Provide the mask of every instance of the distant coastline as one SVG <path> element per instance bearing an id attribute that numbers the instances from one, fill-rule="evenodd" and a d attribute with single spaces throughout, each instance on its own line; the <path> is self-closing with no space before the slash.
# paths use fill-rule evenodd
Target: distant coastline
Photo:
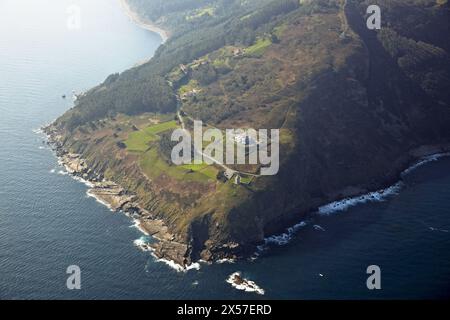
<path id="1" fill-rule="evenodd" d="M 121 5 L 123 8 L 127 16 L 136 24 L 140 27 L 149 31 L 157 33 L 162 38 L 162 42 L 163 44 L 167 41 L 170 36 L 170 35 L 169 31 L 165 30 L 160 27 L 149 21 L 145 21 L 143 17 L 141 16 L 131 8 L 127 1 L 128 0 L 120 0 Z"/>

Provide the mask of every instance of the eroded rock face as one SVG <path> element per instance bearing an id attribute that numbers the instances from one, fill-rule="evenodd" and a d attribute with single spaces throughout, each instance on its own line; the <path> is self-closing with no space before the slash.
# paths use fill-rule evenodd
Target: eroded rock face
<path id="1" fill-rule="evenodd" d="M 189 266 L 192 262 L 189 256 L 189 247 L 185 244 L 173 241 L 167 241 L 163 240 L 151 245 L 152 248 L 155 255 L 159 258 L 173 261 L 179 265 L 184 266 Z"/>
<path id="2" fill-rule="evenodd" d="M 137 219 L 137 223 L 143 232 L 158 240 L 158 242 L 151 244 L 143 244 L 147 250 L 151 250 L 158 258 L 172 261 L 179 265 L 184 267 L 190 265 L 192 262 L 189 256 L 189 246 L 175 241 L 175 236 L 169 232 L 168 227 L 164 224 L 163 220 L 153 218 L 152 214 L 141 206 L 136 195 L 132 194 L 117 184 L 103 179 L 102 174 L 95 173 L 87 164 L 80 154 L 70 153 L 64 147 L 62 141 L 62 136 L 57 134 L 51 127 L 46 128 L 49 143 L 54 149 L 59 158 L 60 163 L 64 166 L 69 174 L 85 179 L 89 183 L 90 189 L 88 193 L 95 198 L 109 207 L 112 211 L 122 211 Z"/>

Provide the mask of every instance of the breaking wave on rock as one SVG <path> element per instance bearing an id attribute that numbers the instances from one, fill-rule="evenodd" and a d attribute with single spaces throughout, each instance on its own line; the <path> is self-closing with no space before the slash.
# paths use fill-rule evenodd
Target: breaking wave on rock
<path id="1" fill-rule="evenodd" d="M 264 289 L 261 288 L 253 281 L 243 278 L 240 272 L 236 272 L 232 274 L 231 274 L 227 280 L 225 281 L 230 284 L 235 288 L 246 292 L 253 292 L 262 295 L 266 294 L 265 293 Z"/>
<path id="2" fill-rule="evenodd" d="M 286 232 L 278 235 L 275 235 L 265 238 L 263 247 L 265 247 L 272 244 L 273 245 L 283 246 L 288 244 L 292 239 L 297 232 L 308 225 L 308 221 L 301 221 L 301 222 L 287 229 Z"/>
<path id="3" fill-rule="evenodd" d="M 110 210 L 112 212 L 114 212 L 113 208 L 111 206 L 108 202 L 104 201 L 97 196 L 91 192 L 91 189 L 88 189 L 86 192 L 86 194 L 88 198 L 92 198 L 98 203 L 104 206 Z M 90 186 L 87 184 L 86 184 L 86 185 Z"/>
<path id="4" fill-rule="evenodd" d="M 390 187 L 358 196 L 342 199 L 319 207 L 317 211 L 313 213 L 324 216 L 328 216 L 335 213 L 347 211 L 349 209 L 358 205 L 373 202 L 382 202 L 393 196 L 397 195 L 400 192 L 404 185 L 403 181 L 401 180 Z M 307 226 L 314 219 L 308 220 L 310 221 L 305 220 L 287 229 L 284 233 L 268 237 L 264 239 L 264 244 L 258 246 L 258 250 L 252 258 L 252 260 L 257 259 L 260 253 L 268 249 L 270 245 L 284 246 L 288 244 L 299 230 Z M 416 169 L 430 162 L 436 161 L 444 157 L 450 157 L 450 152 L 440 153 L 427 156 L 420 159 L 415 163 L 401 173 L 399 177 L 403 178 Z M 325 231 L 320 225 L 313 225 L 314 230 Z"/>
<path id="5" fill-rule="evenodd" d="M 338 212 L 346 211 L 350 208 L 360 204 L 371 202 L 381 202 L 385 200 L 390 196 L 397 195 L 403 186 L 403 182 L 399 182 L 394 185 L 388 188 L 358 196 L 345 199 L 333 202 L 329 204 L 319 207 L 318 211 L 317 213 L 321 215 L 329 215 Z"/>
<path id="6" fill-rule="evenodd" d="M 149 240 L 150 240 L 149 236 L 145 235 L 147 236 L 143 236 L 138 239 L 134 241 L 134 245 L 141 249 L 142 251 L 146 252 L 150 252 L 157 262 L 161 262 L 167 265 L 173 269 L 178 272 L 187 272 L 191 270 L 200 270 L 200 267 L 201 269 L 200 263 L 196 262 L 184 267 L 183 266 L 178 264 L 171 260 L 163 259 L 157 257 L 153 252 L 154 251 L 150 244 Z"/>
<path id="7" fill-rule="evenodd" d="M 450 152 L 446 152 L 448 153 L 440 153 L 427 156 L 421 159 L 417 162 L 411 166 L 407 169 L 402 172 L 401 177 L 403 177 L 416 169 L 428 163 L 436 161 L 444 157 L 450 157 Z"/>

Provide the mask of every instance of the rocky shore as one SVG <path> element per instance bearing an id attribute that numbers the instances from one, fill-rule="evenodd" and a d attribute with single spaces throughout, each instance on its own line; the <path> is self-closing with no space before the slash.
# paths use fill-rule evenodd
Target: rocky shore
<path id="1" fill-rule="evenodd" d="M 47 142 L 52 148 L 58 157 L 60 164 L 64 166 L 69 174 L 85 182 L 89 187 L 88 194 L 115 212 L 122 212 L 134 219 L 137 227 L 146 235 L 158 241 L 151 242 L 139 241 L 138 247 L 145 251 L 149 251 L 157 258 L 167 263 L 178 270 L 187 270 L 194 265 L 191 254 L 192 248 L 189 244 L 180 242 L 175 235 L 170 232 L 164 221 L 156 217 L 139 203 L 138 197 L 115 182 L 105 179 L 103 173 L 92 170 L 80 154 L 72 153 L 64 147 L 64 136 L 55 128 L 50 126 L 43 129 L 48 138 Z M 398 192 L 398 179 L 397 183 L 376 192 L 368 192 L 368 190 L 354 190 L 351 194 L 341 197 L 338 201 L 326 204 L 319 208 L 318 212 L 340 211 L 356 204 L 371 201 L 379 201 L 385 197 Z M 441 155 L 449 155 L 450 145 L 429 145 L 412 150 L 408 155 L 410 167 L 399 174 L 400 179 L 405 174 L 421 164 Z M 272 243 L 286 243 L 291 239 L 298 228 L 303 226 L 303 222 L 287 229 L 285 233 L 272 235 L 264 239 L 262 246 Z M 218 255 L 208 259 L 200 257 L 208 261 L 219 261 L 224 258 L 237 259 L 236 255 Z"/>
<path id="2" fill-rule="evenodd" d="M 143 243 L 140 245 L 141 249 L 151 252 L 158 259 L 168 261 L 175 265 L 178 270 L 188 269 L 192 262 L 189 257 L 189 249 L 188 245 L 177 242 L 175 235 L 171 234 L 163 221 L 154 217 L 151 212 L 142 207 L 138 201 L 136 196 L 114 182 L 106 180 L 103 174 L 92 170 L 80 154 L 71 153 L 64 146 L 63 137 L 53 126 L 49 126 L 42 129 L 47 137 L 47 143 L 55 153 L 59 162 L 71 176 L 81 180 L 89 186 L 88 195 L 93 197 L 99 202 L 106 206 L 115 212 L 123 212 L 128 216 L 135 220 L 137 227 L 145 234 L 151 237 L 158 241 L 151 243 Z"/>

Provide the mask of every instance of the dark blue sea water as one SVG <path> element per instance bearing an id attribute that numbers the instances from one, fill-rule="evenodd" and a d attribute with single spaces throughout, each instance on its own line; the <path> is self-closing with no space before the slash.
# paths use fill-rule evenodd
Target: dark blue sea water
<path id="1" fill-rule="evenodd" d="M 140 29 L 126 18 L 117 0 L 1 0 L 0 5 L 0 299 L 80 299 L 114 299 L 279 298 L 309 299 L 380 298 L 441 298 L 450 296 L 450 158 L 424 165 L 406 177 L 405 186 L 400 193 L 384 202 L 360 205 L 349 210 L 326 217 L 315 217 L 315 222 L 301 230 L 288 245 L 270 249 L 257 261 L 207 266 L 184 273 L 177 272 L 135 247 L 133 242 L 142 236 L 127 217 L 110 211 L 86 195 L 86 186 L 63 174 L 53 154 L 42 142 L 43 137 L 32 131 L 53 120 L 71 106 L 70 99 L 63 100 L 60 95 L 85 90 L 99 83 L 110 73 L 122 71 L 153 54 L 161 40 L 158 36 Z M 237 270 L 266 290 L 265 296 L 238 291 L 225 282 L 228 276 Z M 382 269 L 382 291 L 369 291 L 366 287 L 366 267 L 375 264 Z M 71 291 L 66 288 L 66 267 L 77 264 L 81 269 L 81 290 Z M 67 7 L 76 3 L 81 9 L 81 29 L 75 31 L 66 29 Z M 314 223 L 320 225 L 324 229 L 313 228 Z"/>

